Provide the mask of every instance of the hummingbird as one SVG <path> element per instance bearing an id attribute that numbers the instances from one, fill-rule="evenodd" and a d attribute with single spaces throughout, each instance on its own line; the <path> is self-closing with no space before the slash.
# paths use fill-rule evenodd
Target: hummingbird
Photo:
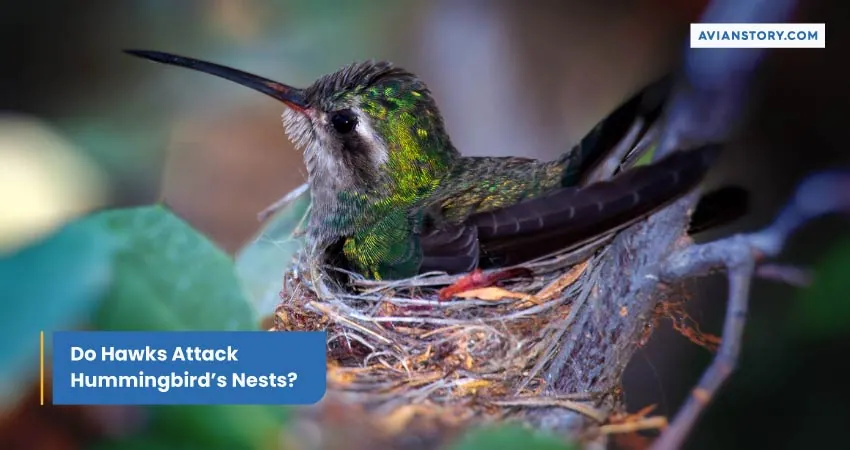
<path id="1" fill-rule="evenodd" d="M 661 116 L 664 101 L 670 90 L 670 78 L 664 78 L 638 92 L 597 125 L 581 141 L 552 162 L 522 157 L 465 157 L 454 147 L 429 87 L 414 74 L 387 61 L 354 62 L 319 78 L 308 87 L 298 88 L 215 63 L 157 51 L 124 50 L 131 55 L 164 64 L 183 67 L 220 77 L 261 92 L 283 103 L 282 125 L 296 148 L 303 151 L 311 200 L 306 239 L 309 247 L 323 261 L 375 280 L 401 279 L 432 271 L 455 274 L 522 263 L 634 223 L 697 186 L 719 153 L 722 145 L 711 144 L 674 152 L 652 164 L 624 169 L 609 179 L 583 184 L 581 178 L 621 140 L 638 117 L 646 121 L 642 133 Z"/>

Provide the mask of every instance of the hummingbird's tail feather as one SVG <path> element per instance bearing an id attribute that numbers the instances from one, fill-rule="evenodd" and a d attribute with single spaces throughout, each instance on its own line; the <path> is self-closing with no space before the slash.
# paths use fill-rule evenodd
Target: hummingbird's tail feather
<path id="1" fill-rule="evenodd" d="M 583 137 L 580 142 L 567 152 L 562 155 L 559 160 L 566 168 L 561 184 L 566 187 L 578 185 L 583 175 L 599 163 L 624 139 L 638 119 L 644 120 L 640 131 L 634 140 L 638 142 L 661 115 L 664 106 L 672 90 L 674 78 L 669 74 L 647 85 L 605 118 Z"/>
<path id="2" fill-rule="evenodd" d="M 701 180 L 721 151 L 721 146 L 712 144 L 692 150 L 675 152 L 653 164 L 634 168 L 621 173 L 608 181 L 599 182 L 583 187 L 569 187 L 560 189 L 548 195 L 529 200 L 494 211 L 479 213 L 470 217 L 466 223 L 476 227 L 483 255 L 481 265 L 517 264 L 549 253 L 553 250 L 572 246 L 636 222 L 694 188 Z"/>
<path id="3" fill-rule="evenodd" d="M 688 234 L 695 234 L 729 224 L 749 213 L 750 195 L 745 188 L 738 186 L 725 186 L 703 194 L 694 209 L 688 229 Z"/>

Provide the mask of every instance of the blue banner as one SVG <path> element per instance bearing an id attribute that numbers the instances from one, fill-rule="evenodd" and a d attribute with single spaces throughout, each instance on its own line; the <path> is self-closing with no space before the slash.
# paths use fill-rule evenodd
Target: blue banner
<path id="1" fill-rule="evenodd" d="M 326 389 L 326 332 L 79 332 L 63 331 L 53 333 L 52 380 L 54 405 L 97 405 L 281 404 L 304 405 L 316 403 L 324 396 Z"/>

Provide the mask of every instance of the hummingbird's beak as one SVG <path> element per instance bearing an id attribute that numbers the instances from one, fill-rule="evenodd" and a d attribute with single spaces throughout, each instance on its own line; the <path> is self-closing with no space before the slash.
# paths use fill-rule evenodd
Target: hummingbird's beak
<path id="1" fill-rule="evenodd" d="M 292 109 L 303 113 L 308 107 L 303 90 L 257 76 L 232 68 L 212 63 L 156 51 L 136 50 L 125 50 L 126 53 L 156 62 L 188 68 L 217 76 L 237 83 L 268 95 L 282 102 Z"/>

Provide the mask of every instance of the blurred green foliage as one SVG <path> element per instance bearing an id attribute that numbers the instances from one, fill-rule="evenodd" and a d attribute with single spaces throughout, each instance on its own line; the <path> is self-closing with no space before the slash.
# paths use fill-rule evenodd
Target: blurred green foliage
<path id="1" fill-rule="evenodd" d="M 259 322 L 238 278 L 231 258 L 206 238 L 161 205 L 108 210 L 89 215 L 67 225 L 53 235 L 0 261 L 0 288 L 5 292 L 2 319 L 8 336 L 0 346 L 3 384 L 8 392 L 23 391 L 22 385 L 29 384 L 33 374 L 25 370 L 35 366 L 39 330 L 56 330 L 89 327 L 100 330 L 256 330 Z M 224 449 L 265 447 L 280 434 L 287 412 L 284 407 L 224 406 L 174 406 L 149 408 L 150 424 L 138 441 L 115 441 L 113 448 L 126 448 L 135 445 L 147 448 L 172 448 L 183 444 Z M 153 438 L 162 438 L 159 446 L 153 446 Z M 19 342 L 33 342 L 29 347 Z"/>
<path id="2" fill-rule="evenodd" d="M 198 405 L 196 406 L 173 406 L 152 408 L 153 414 L 150 424 L 142 433 L 99 443 L 90 447 L 91 450 L 143 449 L 158 450 L 202 449 L 211 450 L 231 450 L 275 449 L 279 448 L 289 410 L 282 407 L 242 405 L 238 406 L 224 405 Z"/>
<path id="3" fill-rule="evenodd" d="M 31 379 L 31 373 L 15 378 L 10 376 L 32 366 L 37 342 L 38 331 L 89 327 L 104 330 L 257 330 L 257 316 L 243 288 L 232 259 L 206 238 L 161 205 L 143 207 L 107 210 L 95 213 L 68 224 L 54 234 L 0 262 L 0 286 L 9 296 L 1 319 L 13 338 L 0 346 L 3 358 L 2 373 L 7 389 L 17 391 Z M 137 434 L 97 443 L 93 449 L 252 449 L 278 447 L 290 410 L 284 407 L 215 405 L 211 406 L 168 406 L 146 407 L 149 420 L 146 427 Z M 473 430 L 452 448 L 461 449 L 493 448 L 570 449 L 561 440 L 517 427 Z M 253 288 L 256 292 L 274 289 L 268 280 L 277 279 L 297 245 L 283 248 L 268 240 L 266 246 L 256 247 L 257 240 L 242 252 L 242 271 L 259 270 L 254 281 L 264 281 Z M 261 235 L 290 236 L 303 217 L 309 202 L 309 195 L 306 191 L 277 213 L 261 231 Z M 10 342 L 33 342 L 32 346 L 12 346 Z M 39 308 L 32 307 L 34 299 L 39 299 Z"/>
<path id="4" fill-rule="evenodd" d="M 560 438 L 540 432 L 530 430 L 518 425 L 506 425 L 495 427 L 484 427 L 470 431 L 449 448 L 452 450 L 514 450 L 518 449 L 533 450 L 568 450 L 579 449 L 574 445 L 570 445 Z"/>
<path id="5" fill-rule="evenodd" d="M 846 237 L 834 243 L 820 259 L 815 268 L 813 282 L 809 287 L 801 291 L 800 300 L 793 305 L 797 318 L 794 322 L 798 331 L 806 338 L 828 338 L 850 334 L 850 238 Z"/>
<path id="6" fill-rule="evenodd" d="M 293 260 L 295 253 L 303 247 L 303 237 L 295 235 L 304 222 L 311 200 L 309 190 L 306 189 L 288 203 L 275 212 L 259 231 L 255 237 L 236 254 L 236 270 L 256 309 L 261 314 L 270 314 L 280 300 L 279 294 L 282 287 L 282 275 Z"/>
<path id="7" fill-rule="evenodd" d="M 43 240 L 0 259 L 0 327 L 5 335 L 0 340 L 0 404 L 7 405 L 15 403 L 37 373 L 39 353 L 39 332 L 46 329 L 45 344 L 48 349 L 51 341 L 49 331 L 71 327 L 83 320 L 89 312 L 98 306 L 98 301 L 109 288 L 112 269 L 110 262 L 117 249 L 116 241 L 98 223 L 81 221 L 69 225 Z"/>
<path id="8" fill-rule="evenodd" d="M 640 166 L 647 165 L 651 163 L 654 156 L 655 151 L 658 145 L 654 144 L 648 148 L 633 164 L 635 167 Z"/>
<path id="9" fill-rule="evenodd" d="M 113 210 L 96 214 L 87 219 L 97 226 L 105 227 L 110 236 L 121 244 L 121 248 L 113 262 L 114 273 L 112 286 L 97 311 L 94 321 L 95 328 L 106 330 L 256 330 L 258 319 L 247 301 L 230 257 L 189 225 L 160 205 L 155 206 Z"/>
<path id="10" fill-rule="evenodd" d="M 152 436 L 143 436 L 145 437 L 132 438 L 100 443 L 90 446 L 87 450 L 113 450 L 117 449 L 126 450 L 198 450 L 198 445 L 191 443 L 178 443 L 166 437 Z"/>

